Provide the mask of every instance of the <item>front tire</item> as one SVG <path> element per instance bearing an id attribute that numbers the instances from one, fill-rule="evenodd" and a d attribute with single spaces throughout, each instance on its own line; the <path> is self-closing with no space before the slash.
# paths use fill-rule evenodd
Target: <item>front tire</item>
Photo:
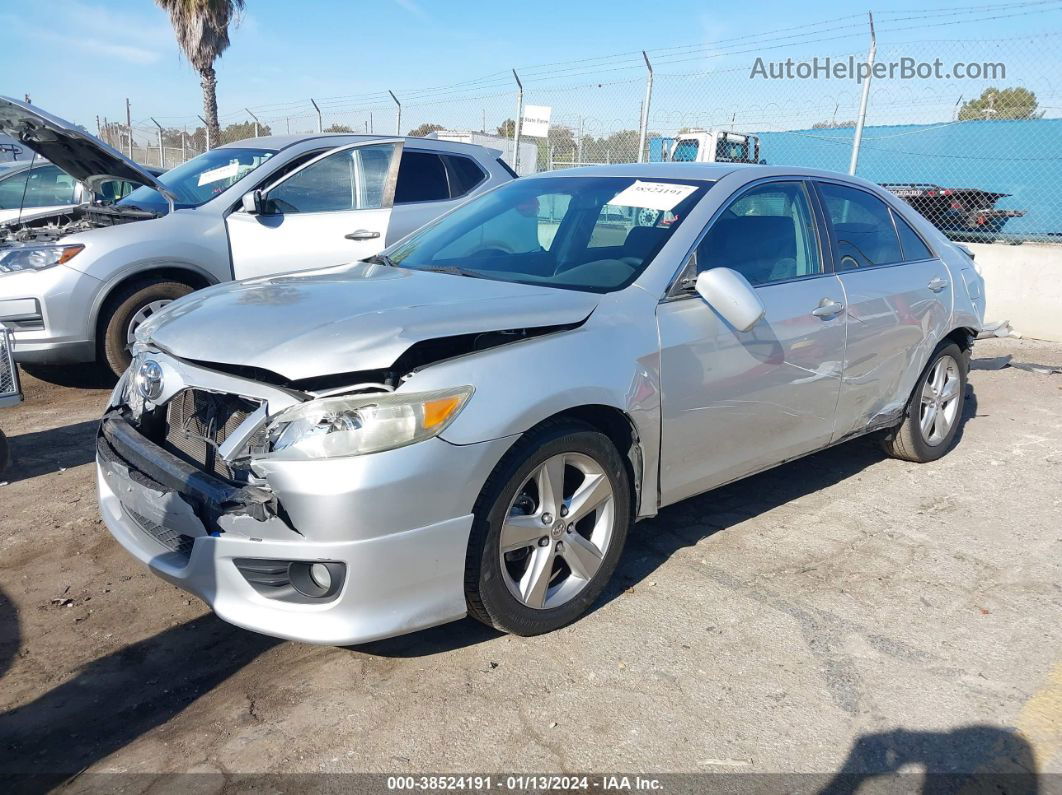
<path id="1" fill-rule="evenodd" d="M 466 562 L 466 599 L 471 616 L 502 631 L 527 636 L 551 632 L 574 621 L 590 607 L 614 573 L 625 543 L 631 512 L 631 490 L 627 467 L 609 437 L 582 423 L 565 421 L 543 425 L 525 435 L 496 467 L 477 500 Z"/>
<path id="2" fill-rule="evenodd" d="M 128 285 L 109 298 L 101 314 L 99 323 L 100 359 L 116 376 L 120 376 L 128 367 L 131 361 L 130 349 L 134 332 L 139 324 L 171 302 L 193 291 L 192 287 L 184 283 L 167 280 L 156 280 Z"/>
<path id="3" fill-rule="evenodd" d="M 967 380 L 967 372 L 962 353 L 957 345 L 950 343 L 936 350 L 920 377 L 910 397 L 902 424 L 884 439 L 885 450 L 891 457 L 918 463 L 925 463 L 939 459 L 948 452 L 953 445 L 962 422 Z"/>

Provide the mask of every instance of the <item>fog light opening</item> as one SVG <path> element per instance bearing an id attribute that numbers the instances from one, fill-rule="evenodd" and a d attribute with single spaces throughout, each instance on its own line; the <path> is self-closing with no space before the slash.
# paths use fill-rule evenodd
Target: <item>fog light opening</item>
<path id="1" fill-rule="evenodd" d="M 292 562 L 289 566 L 289 579 L 292 586 L 296 591 L 304 596 L 317 599 L 329 597 L 337 593 L 342 583 L 344 571 L 343 563 L 321 562 Z"/>

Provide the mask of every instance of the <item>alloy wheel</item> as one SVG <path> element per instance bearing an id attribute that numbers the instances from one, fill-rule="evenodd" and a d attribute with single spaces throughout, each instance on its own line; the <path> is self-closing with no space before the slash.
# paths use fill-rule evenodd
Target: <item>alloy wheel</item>
<path id="1" fill-rule="evenodd" d="M 151 316 L 173 301 L 173 299 L 161 299 L 149 302 L 138 310 L 129 321 L 126 335 L 127 343 L 130 347 L 134 343 L 136 329 Z"/>
<path id="2" fill-rule="evenodd" d="M 946 439 L 956 422 L 958 415 L 961 381 L 958 362 L 952 356 L 942 356 L 935 364 L 923 387 L 920 404 L 919 423 L 920 432 L 925 442 L 931 446 L 937 446 Z"/>
<path id="3" fill-rule="evenodd" d="M 600 464 L 587 455 L 571 452 L 552 456 L 533 470 L 518 490 L 508 509 L 499 537 L 499 551 L 503 576 L 510 593 L 524 605 L 537 609 L 551 609 L 567 603 L 586 587 L 600 567 L 615 534 L 615 497 L 610 479 Z"/>

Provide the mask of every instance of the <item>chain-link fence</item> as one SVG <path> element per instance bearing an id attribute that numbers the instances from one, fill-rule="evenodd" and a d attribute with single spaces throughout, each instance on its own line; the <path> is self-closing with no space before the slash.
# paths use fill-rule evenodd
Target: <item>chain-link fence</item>
<path id="1" fill-rule="evenodd" d="M 222 111 L 222 143 L 258 134 L 309 134 L 320 132 L 433 135 L 495 146 L 521 174 L 576 165 L 654 160 L 734 160 L 850 172 L 890 187 L 957 239 L 1062 242 L 1062 97 L 1056 84 L 1062 49 L 1062 5 L 1056 0 L 1029 0 L 983 6 L 874 14 L 873 66 L 869 65 L 873 32 L 866 14 L 724 40 L 516 69 L 501 68 L 497 73 L 451 85 L 304 100 Z M 206 149 L 205 132 L 197 116 L 148 120 L 132 125 L 133 156 L 147 164 L 169 167 Z M 528 112 L 549 114 L 549 132 L 531 129 Z M 119 137 L 110 142 L 128 151 L 129 128 L 108 124 Z M 999 37 L 974 39 L 964 32 L 1000 31 Z"/>

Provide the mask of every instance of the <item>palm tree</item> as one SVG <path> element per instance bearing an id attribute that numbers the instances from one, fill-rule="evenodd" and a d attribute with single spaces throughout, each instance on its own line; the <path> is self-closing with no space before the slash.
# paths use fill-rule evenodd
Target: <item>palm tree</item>
<path id="1" fill-rule="evenodd" d="M 213 145 L 220 143 L 220 130 L 217 115 L 215 60 L 229 47 L 228 26 L 233 17 L 244 8 L 245 0 L 155 0 L 158 6 L 169 14 L 179 45 L 193 67 L 200 73 L 203 92 L 204 112 L 208 132 Z"/>

